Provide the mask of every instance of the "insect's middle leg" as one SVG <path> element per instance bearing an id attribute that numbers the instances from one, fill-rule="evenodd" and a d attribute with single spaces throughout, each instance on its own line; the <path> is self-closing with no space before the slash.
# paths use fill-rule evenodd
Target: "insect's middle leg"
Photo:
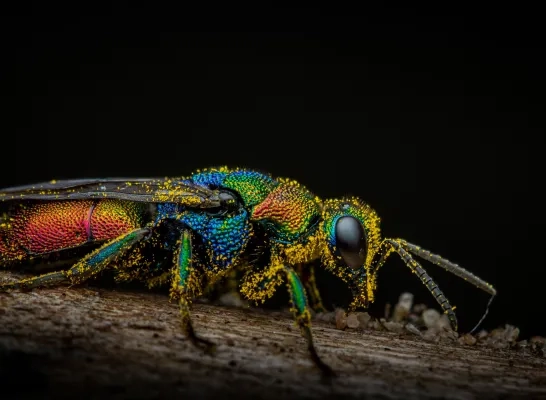
<path id="1" fill-rule="evenodd" d="M 82 283 L 104 269 L 112 261 L 130 248 L 136 243 L 148 236 L 151 230 L 147 228 L 139 228 L 122 235 L 108 242 L 83 258 L 68 270 L 56 271 L 40 275 L 14 282 L 7 283 L 0 285 L 0 292 L 13 289 L 28 290 L 39 287 L 52 286 L 68 282 L 74 284 Z"/>
<path id="2" fill-rule="evenodd" d="M 171 290 L 171 298 L 176 299 L 179 305 L 183 329 L 189 340 L 195 345 L 199 347 L 204 347 L 206 353 L 215 353 L 215 344 L 197 336 L 192 325 L 190 313 L 190 302 L 196 294 L 200 294 L 201 288 L 196 272 L 192 264 L 192 241 L 190 231 L 184 230 L 178 249 L 175 254 L 175 267 L 173 271 Z"/>
<path id="3" fill-rule="evenodd" d="M 324 376 L 330 377 L 335 375 L 332 369 L 322 361 L 317 352 L 315 347 L 311 330 L 311 316 L 305 289 L 297 273 L 291 268 L 278 263 L 274 263 L 264 271 L 260 273 L 249 272 L 245 277 L 241 289 L 246 297 L 252 300 L 262 301 L 271 296 L 279 284 L 286 279 L 286 283 L 290 296 L 291 306 L 291 310 L 304 338 L 306 339 L 311 358 L 317 367 L 323 372 Z"/>

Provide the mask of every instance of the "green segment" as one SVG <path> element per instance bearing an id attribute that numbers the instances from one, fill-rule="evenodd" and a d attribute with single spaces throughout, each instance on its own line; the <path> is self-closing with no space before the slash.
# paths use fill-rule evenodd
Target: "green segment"
<path id="1" fill-rule="evenodd" d="M 180 286 L 185 286 L 188 277 L 191 264 L 191 237 L 189 231 L 184 231 L 181 242 L 179 251 L 178 260 L 178 265 L 180 281 Z"/>
<path id="2" fill-rule="evenodd" d="M 149 231 L 145 229 L 144 229 L 131 232 L 126 235 L 121 237 L 102 249 L 96 254 L 89 259 L 86 264 L 93 265 L 101 263 L 108 260 L 112 257 L 120 253 L 121 250 L 125 250 L 141 239 Z"/>
<path id="3" fill-rule="evenodd" d="M 226 176 L 223 184 L 225 187 L 233 190 L 239 194 L 243 200 L 246 206 L 253 206 L 262 202 L 277 184 L 272 178 L 266 175 L 251 171 L 240 170 L 231 173 Z"/>
<path id="4" fill-rule="evenodd" d="M 303 314 L 307 307 L 307 301 L 304 288 L 297 274 L 292 270 L 287 270 L 287 277 L 291 290 L 290 289 L 293 305 L 297 310 L 298 314 Z"/>

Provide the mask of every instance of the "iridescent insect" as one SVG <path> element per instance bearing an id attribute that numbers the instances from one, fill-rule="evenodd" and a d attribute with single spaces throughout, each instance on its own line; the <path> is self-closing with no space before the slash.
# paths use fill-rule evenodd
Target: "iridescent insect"
<path id="1" fill-rule="evenodd" d="M 65 253 L 96 247 L 70 268 L 0 285 L 0 291 L 24 289 L 68 283 L 81 283 L 107 268 L 115 270 L 119 281 L 140 280 L 151 286 L 170 284 L 170 297 L 180 305 L 184 331 L 193 343 L 210 351 L 214 349 L 214 344 L 194 334 L 190 316 L 190 303 L 212 284 L 236 270 L 243 271 L 240 291 L 248 299 L 260 303 L 270 297 L 283 282 L 288 286 L 294 318 L 307 342 L 312 361 L 328 376 L 334 373 L 317 355 L 310 328 L 310 308 L 322 308 L 314 277 L 313 263 L 317 261 L 348 284 L 355 296 L 349 309 L 365 307 L 374 300 L 378 271 L 390 254 L 396 252 L 428 288 L 449 318 L 453 329 L 457 331 L 457 320 L 451 305 L 432 279 L 411 255 L 417 255 L 465 279 L 491 295 L 491 301 L 497 293 L 492 286 L 461 267 L 404 240 L 381 237 L 379 217 L 369 205 L 355 197 L 322 200 L 297 182 L 255 171 L 254 170 L 221 168 L 198 171 L 186 179 L 119 179 L 62 181 L 1 190 L 0 195 L 6 210 L 0 229 L 0 266 L 27 262 L 34 259 L 62 258 Z"/>

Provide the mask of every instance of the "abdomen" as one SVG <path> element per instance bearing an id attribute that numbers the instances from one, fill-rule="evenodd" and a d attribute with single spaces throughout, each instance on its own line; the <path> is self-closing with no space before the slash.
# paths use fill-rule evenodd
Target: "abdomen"
<path id="1" fill-rule="evenodd" d="M 146 216 L 146 204 L 113 199 L 89 200 L 57 201 L 33 203 L 22 203 L 7 215 L 0 227 L 0 263 L 16 260 L 23 260 L 29 256 L 49 253 L 80 246 L 87 243 L 111 239 L 145 224 Z"/>

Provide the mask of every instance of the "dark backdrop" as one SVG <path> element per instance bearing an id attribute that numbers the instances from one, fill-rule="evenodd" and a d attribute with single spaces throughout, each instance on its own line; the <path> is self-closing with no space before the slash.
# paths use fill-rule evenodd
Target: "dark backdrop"
<path id="1" fill-rule="evenodd" d="M 484 326 L 489 329 L 508 322 L 520 327 L 524 336 L 546 333 L 543 315 L 545 282 L 543 166 L 544 138 L 544 67 L 537 10 L 451 10 L 404 8 L 333 9 L 324 7 L 302 8 L 218 9 L 214 3 L 204 10 L 148 8 L 115 3 L 103 9 L 38 6 L 3 14 L 2 81 L 2 130 L 1 187 L 58 178 L 185 175 L 197 168 L 226 164 L 256 168 L 297 179 L 323 197 L 354 194 L 368 201 L 382 216 L 385 235 L 403 237 L 463 265 L 498 287 L 499 295 Z M 482 313 L 488 297 L 475 288 L 431 265 L 424 264 L 457 307 L 462 329 L 470 329 Z M 419 301 L 434 302 L 417 279 L 393 256 L 380 277 L 379 309 L 406 289 L 415 293 Z M 329 304 L 341 302 L 345 295 L 323 275 Z M 250 21 L 260 33 L 239 32 Z"/>

